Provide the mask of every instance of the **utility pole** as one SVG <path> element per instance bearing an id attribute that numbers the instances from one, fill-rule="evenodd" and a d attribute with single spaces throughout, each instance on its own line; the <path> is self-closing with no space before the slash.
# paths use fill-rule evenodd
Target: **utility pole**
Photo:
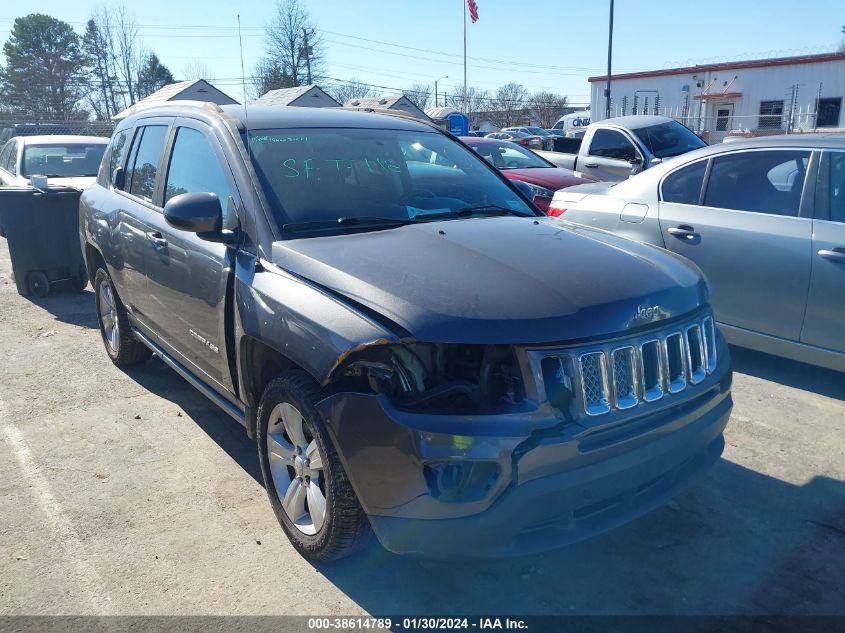
<path id="1" fill-rule="evenodd" d="M 612 55 L 613 22 L 614 16 L 614 0 L 610 0 L 609 28 L 608 45 L 607 70 L 607 80 L 605 92 L 606 106 L 605 118 L 610 118 L 611 114 L 611 77 Z"/>
<path id="2" fill-rule="evenodd" d="M 466 20 L 467 8 L 466 3 L 462 1 L 463 7 L 463 44 L 464 60 L 463 69 L 464 79 L 463 102 L 463 112 L 466 116 L 468 107 L 467 104 L 467 51 L 466 28 Z"/>
<path id="3" fill-rule="evenodd" d="M 438 107 L 438 81 L 439 81 L 443 79 L 448 79 L 448 76 L 442 76 L 444 77 L 440 77 L 434 81 L 435 108 L 436 107 Z M 444 103 L 444 107 L 446 105 L 445 101 Z"/>
<path id="4" fill-rule="evenodd" d="M 303 50 L 304 54 L 306 58 L 307 78 L 307 84 L 311 85 L 312 82 L 311 67 L 310 59 L 311 55 L 311 49 L 308 42 L 309 34 L 306 28 L 303 28 L 304 43 Z"/>

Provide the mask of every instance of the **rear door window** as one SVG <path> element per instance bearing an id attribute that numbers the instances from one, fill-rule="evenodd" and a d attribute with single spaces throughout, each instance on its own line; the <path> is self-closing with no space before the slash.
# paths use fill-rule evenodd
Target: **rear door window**
<path id="1" fill-rule="evenodd" d="M 636 156 L 636 151 L 632 143 L 625 135 L 618 131 L 606 129 L 597 129 L 590 144 L 589 155 L 620 160 L 633 160 Z"/>
<path id="2" fill-rule="evenodd" d="M 710 207 L 798 217 L 801 198 L 810 152 L 806 150 L 765 150 L 757 151 L 735 152 L 715 158 L 706 189 L 704 205 Z"/>
<path id="3" fill-rule="evenodd" d="M 133 154 L 130 158 L 131 168 L 127 164 L 126 179 L 126 188 L 128 192 L 148 202 L 152 202 L 155 189 L 157 171 L 168 129 L 167 125 L 149 125 L 139 129 L 136 135 L 136 140 L 133 144 Z"/>
<path id="4" fill-rule="evenodd" d="M 708 160 L 701 160 L 675 171 L 668 175 L 663 181 L 661 189 L 663 201 L 672 203 L 698 205 Z"/>
<path id="5" fill-rule="evenodd" d="M 820 178 L 821 186 L 817 188 L 816 197 L 817 217 L 821 219 L 827 219 L 831 221 L 845 224 L 845 152 L 841 151 L 826 152 L 827 160 L 822 163 L 822 171 Z"/>

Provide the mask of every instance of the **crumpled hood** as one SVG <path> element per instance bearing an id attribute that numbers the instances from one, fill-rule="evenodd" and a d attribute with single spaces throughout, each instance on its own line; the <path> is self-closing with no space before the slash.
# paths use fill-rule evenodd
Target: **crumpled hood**
<path id="1" fill-rule="evenodd" d="M 465 343 L 554 343 L 612 335 L 643 327 L 649 322 L 637 318 L 638 308 L 659 306 L 657 319 L 670 318 L 693 311 L 707 301 L 707 287 L 698 269 L 684 259 L 663 250 L 624 239 L 602 231 L 547 218 L 488 217 L 435 222 L 364 233 L 287 240 L 273 243 L 273 260 L 278 266 L 382 314 L 422 341 Z"/>

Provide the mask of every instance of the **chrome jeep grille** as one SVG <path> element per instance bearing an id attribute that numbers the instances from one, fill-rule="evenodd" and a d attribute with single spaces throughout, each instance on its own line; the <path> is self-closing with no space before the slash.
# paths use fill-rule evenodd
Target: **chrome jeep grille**
<path id="1" fill-rule="evenodd" d="M 608 384 L 605 360 L 603 352 L 594 352 L 581 355 L 579 359 L 583 399 L 586 412 L 590 415 L 598 415 L 608 412 L 610 408 L 607 388 Z"/>
<path id="2" fill-rule="evenodd" d="M 632 409 L 642 403 L 656 402 L 666 396 L 681 393 L 691 385 L 699 384 L 716 369 L 716 343 L 714 322 L 710 315 L 700 319 L 670 328 L 657 334 L 632 339 L 630 344 L 599 345 L 580 350 L 563 350 L 554 353 L 542 352 L 544 358 L 554 357 L 559 359 L 562 367 L 573 367 L 575 371 L 574 381 L 580 384 L 579 394 L 584 412 L 590 416 L 602 415 L 614 410 Z"/>

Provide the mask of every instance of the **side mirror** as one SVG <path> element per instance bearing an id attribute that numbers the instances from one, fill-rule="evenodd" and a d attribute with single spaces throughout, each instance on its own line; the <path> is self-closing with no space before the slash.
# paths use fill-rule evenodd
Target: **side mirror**
<path id="1" fill-rule="evenodd" d="M 519 180 L 512 180 L 511 182 L 528 200 L 533 200 L 534 196 L 534 189 L 527 183 L 523 181 Z"/>
<path id="2" fill-rule="evenodd" d="M 125 185 L 125 171 L 123 167 L 117 167 L 113 172 L 112 176 L 112 180 L 113 186 L 117 189 L 123 189 Z"/>
<path id="3" fill-rule="evenodd" d="M 164 206 L 164 216 L 167 223 L 174 228 L 185 231 L 197 233 L 219 233 L 222 228 L 222 207 L 218 196 L 213 193 L 202 193 L 197 192 L 177 195 L 169 200 Z"/>

